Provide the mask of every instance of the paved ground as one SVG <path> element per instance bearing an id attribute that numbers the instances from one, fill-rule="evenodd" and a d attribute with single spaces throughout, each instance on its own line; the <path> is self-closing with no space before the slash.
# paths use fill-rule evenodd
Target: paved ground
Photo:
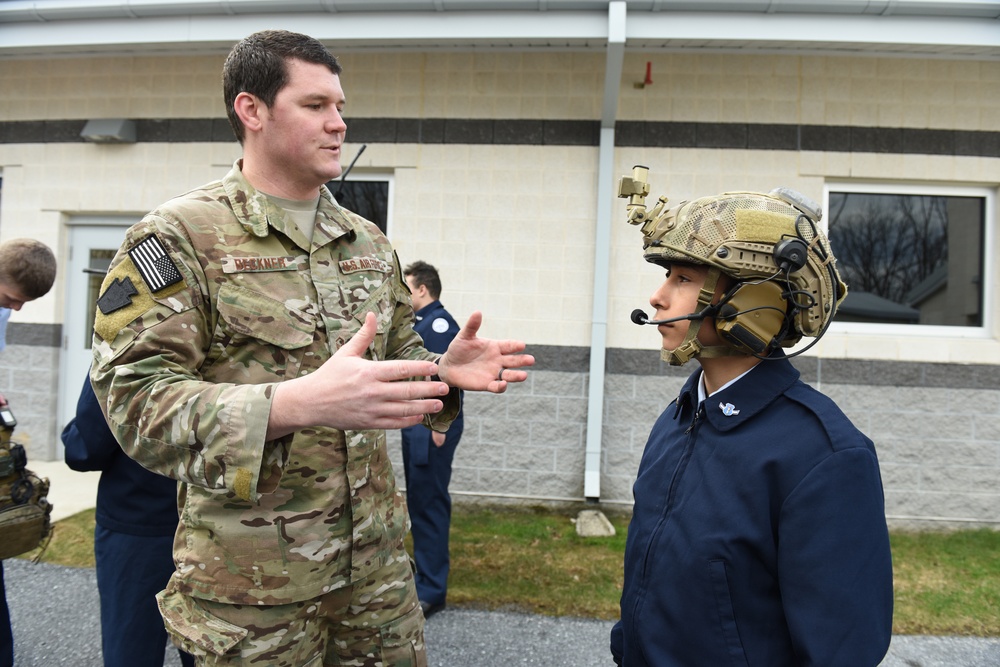
<path id="1" fill-rule="evenodd" d="M 591 620 L 543 617 L 524 614 L 460 609 L 447 609 L 428 620 L 426 631 L 430 667 L 612 667 L 607 644 L 611 623 Z M 7 595 L 11 609 L 17 667 L 101 667 L 99 607 L 94 570 L 39 564 L 15 559 L 4 561 Z M 896 636 L 883 667 L 997 667 L 1000 663 L 1000 639 L 981 639 Z M 171 649 L 164 664 L 172 667 L 181 665 Z"/>
<path id="2" fill-rule="evenodd" d="M 513 613 L 449 609 L 434 616 L 427 622 L 426 635 L 430 667 L 613 667 L 607 644 L 611 623 L 591 620 L 544 617 Z M 17 667 L 101 667 L 99 605 L 94 570 L 45 565 L 12 559 L 3 562 L 15 641 Z M 887 657 L 880 667 L 1000 667 L 1000 639 L 979 639 L 901 636 L 894 638 Z M 53 521 L 94 506 L 98 473 L 75 473 L 60 462 L 29 461 L 29 468 L 51 480 L 50 499 L 54 505 Z M 180 667 L 174 650 L 169 650 L 165 665 Z"/>

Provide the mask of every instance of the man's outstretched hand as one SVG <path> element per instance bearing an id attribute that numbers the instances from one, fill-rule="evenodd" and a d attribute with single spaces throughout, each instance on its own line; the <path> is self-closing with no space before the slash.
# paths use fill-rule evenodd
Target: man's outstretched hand
<path id="1" fill-rule="evenodd" d="M 434 414 L 443 409 L 442 397 L 449 393 L 449 387 L 443 382 L 426 379 L 439 373 L 439 366 L 431 361 L 410 361 L 406 360 L 374 361 L 364 358 L 365 351 L 373 341 L 377 330 L 375 314 L 369 312 L 361 329 L 314 373 L 277 384 L 270 412 L 267 439 L 273 439 L 310 426 L 330 427 L 342 430 L 395 429 L 420 424 L 425 414 Z"/>
<path id="2" fill-rule="evenodd" d="M 482 312 L 475 311 L 469 318 L 466 324 L 458 333 L 439 362 L 438 376 L 450 386 L 472 391 L 488 391 L 494 393 L 503 393 L 510 382 L 524 382 L 527 378 L 527 372 L 520 369 L 532 366 L 535 362 L 533 355 L 521 354 L 526 347 L 524 342 L 515 340 L 497 340 L 478 338 L 477 333 L 482 323 Z"/>

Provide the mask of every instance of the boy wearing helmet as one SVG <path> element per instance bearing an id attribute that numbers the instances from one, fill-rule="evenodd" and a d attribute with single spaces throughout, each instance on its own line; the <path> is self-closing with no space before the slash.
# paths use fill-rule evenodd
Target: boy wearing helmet
<path id="1" fill-rule="evenodd" d="M 875 667 L 885 655 L 891 638 L 892 569 L 880 474 L 874 446 L 829 399 L 803 383 L 781 348 L 824 333 L 847 289 L 840 280 L 828 241 L 818 228 L 819 208 L 795 192 L 729 193 L 688 202 L 664 212 L 665 198 L 647 215 L 645 168 L 636 168 L 633 179 L 624 179 L 619 195 L 630 197 L 629 221 L 643 226 L 645 259 L 665 268 L 665 281 L 649 300 L 656 314 L 633 313 L 634 322 L 658 325 L 665 360 L 677 366 L 695 358 L 701 366 L 655 423 L 644 451 L 634 487 L 635 502 L 625 555 L 621 618 L 611 632 L 611 648 L 615 663 L 624 666 L 782 666 Z"/>

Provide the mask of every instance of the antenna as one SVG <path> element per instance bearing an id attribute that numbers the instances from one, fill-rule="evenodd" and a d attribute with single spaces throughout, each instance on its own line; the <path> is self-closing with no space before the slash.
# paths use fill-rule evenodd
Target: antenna
<path id="1" fill-rule="evenodd" d="M 346 170 L 342 173 L 337 190 L 334 194 L 335 198 L 339 194 L 343 186 L 345 180 L 347 176 L 353 168 L 358 159 L 365 150 L 368 144 L 363 144 L 356 154 Z"/>

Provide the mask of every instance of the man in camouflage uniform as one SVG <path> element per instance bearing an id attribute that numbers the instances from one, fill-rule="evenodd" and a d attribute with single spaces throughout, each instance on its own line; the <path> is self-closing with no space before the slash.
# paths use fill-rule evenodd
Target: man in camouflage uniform
<path id="1" fill-rule="evenodd" d="M 265 30 L 239 42 L 228 57 L 222 74 L 227 111 L 244 153 L 226 177 L 164 204 L 130 229 L 103 285 L 95 325 L 93 383 L 111 426 L 126 452 L 145 466 L 179 480 L 180 520 L 173 553 L 177 570 L 158 599 L 169 633 L 203 665 L 426 665 L 422 618 L 403 541 L 408 519 L 387 456 L 384 430 L 422 423 L 443 432 L 458 411 L 458 389 L 504 392 L 507 382 L 523 381 L 533 360 L 520 342 L 476 338 L 482 315 L 475 312 L 443 357 L 425 350 L 412 327 L 413 311 L 394 251 L 375 226 L 337 205 L 323 184 L 341 174 L 340 150 L 345 133 L 339 63 L 317 40 L 292 33 Z"/>

